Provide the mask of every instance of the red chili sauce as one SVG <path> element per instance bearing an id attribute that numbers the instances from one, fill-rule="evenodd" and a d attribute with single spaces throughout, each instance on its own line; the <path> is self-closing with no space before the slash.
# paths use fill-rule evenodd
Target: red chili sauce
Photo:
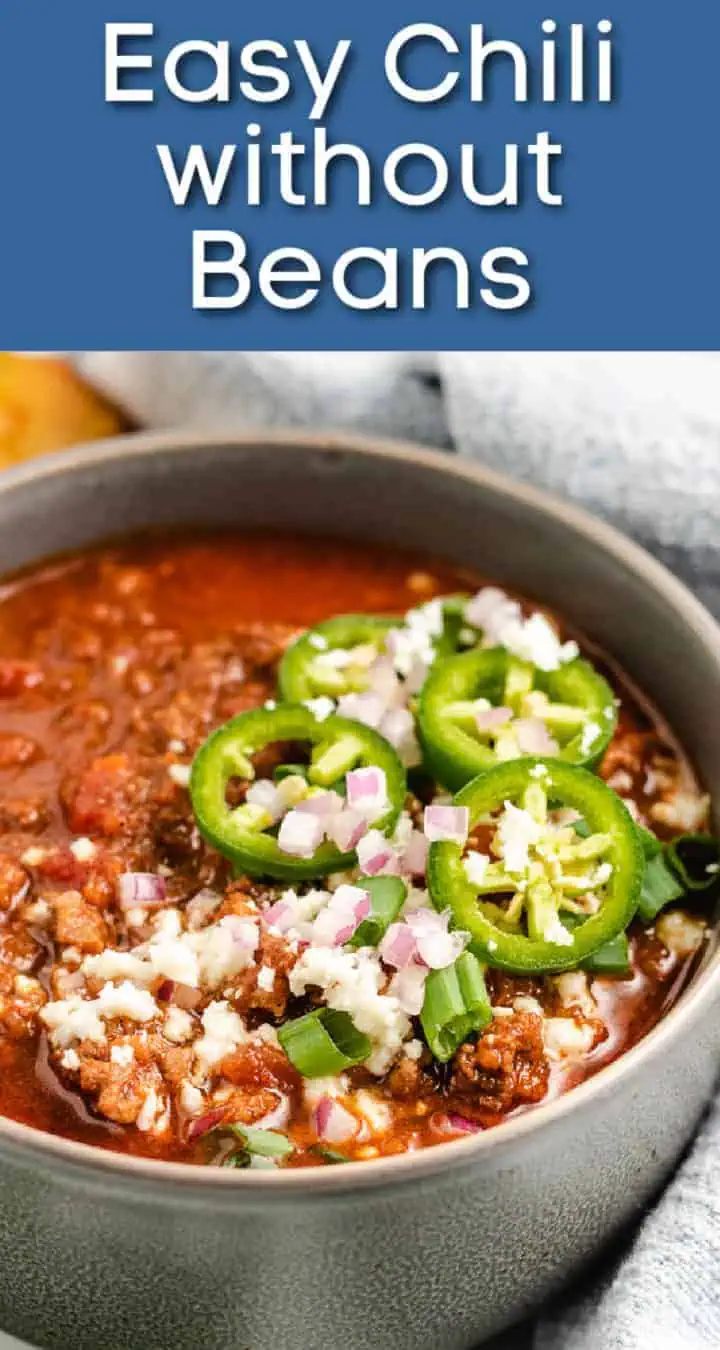
<path id="1" fill-rule="evenodd" d="M 299 630 L 330 616 L 349 612 L 400 613 L 434 596 L 477 588 L 478 580 L 449 566 L 382 548 L 273 535 L 145 537 L 50 562 L 6 581 L 0 597 L 0 1113 L 47 1131 L 122 1152 L 197 1163 L 219 1160 L 226 1145 L 206 1128 L 215 1121 L 266 1122 L 282 1098 L 295 1151 L 288 1165 L 321 1165 L 302 1084 L 272 1035 L 230 1050 L 199 1089 L 193 1082 L 193 1045 L 203 1007 L 202 994 L 186 998 L 175 1039 L 166 1036 L 168 980 L 153 986 L 158 1016 L 141 1024 L 123 1015 L 107 1021 L 105 1039 L 53 1043 L 39 1013 L 48 1001 L 70 1000 L 84 989 L 83 961 L 108 949 L 129 950 L 146 938 L 155 916 L 119 906 L 117 878 L 125 872 L 161 873 L 167 882 L 167 905 L 185 922 L 197 892 L 216 892 L 216 909 L 193 916 L 199 925 L 243 909 L 264 887 L 232 877 L 227 863 L 198 835 L 187 792 L 187 765 L 210 731 L 234 715 L 275 697 L 277 660 Z M 396 1153 L 456 1138 L 455 1115 L 486 1128 L 577 1083 L 623 1053 L 653 1026 L 677 997 L 692 963 L 692 953 L 666 945 L 658 932 L 635 928 L 631 976 L 593 979 L 569 997 L 553 978 L 527 979 L 488 972 L 495 1017 L 484 1035 L 463 1045 L 448 1065 L 404 1057 L 379 1079 L 361 1068 L 351 1071 L 349 1085 L 373 1116 L 344 1154 L 351 1160 Z M 707 808 L 676 742 L 613 667 L 603 667 L 622 705 L 619 727 L 601 772 L 660 835 L 673 833 L 677 811 L 691 809 L 701 825 Z M 277 938 L 263 937 L 263 961 L 275 971 L 274 988 L 264 994 L 246 972 L 221 995 L 253 1027 L 274 1026 L 297 1001 L 289 998 L 287 975 L 292 959 Z M 589 1030 L 584 1054 L 553 1058 L 544 1045 L 543 1015 L 568 1018 Z"/>

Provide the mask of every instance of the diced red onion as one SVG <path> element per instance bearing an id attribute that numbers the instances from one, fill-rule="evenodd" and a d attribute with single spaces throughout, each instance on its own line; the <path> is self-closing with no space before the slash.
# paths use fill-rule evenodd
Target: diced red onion
<path id="1" fill-rule="evenodd" d="M 282 934 L 295 925 L 296 915 L 293 907 L 282 898 L 261 913 L 261 917 L 264 923 L 279 930 Z"/>
<path id="2" fill-rule="evenodd" d="M 508 723 L 512 717 L 512 709 L 503 706 L 478 710 L 475 714 L 475 722 L 479 732 L 492 732 Z"/>
<path id="3" fill-rule="evenodd" d="M 209 888 L 203 888 L 192 897 L 185 907 L 185 912 L 191 928 L 200 927 L 205 921 L 220 905 L 223 897 L 217 892 Z"/>
<path id="4" fill-rule="evenodd" d="M 332 896 L 326 908 L 320 911 L 313 924 L 313 940 L 316 945 L 331 946 L 341 945 L 350 940 L 359 925 L 370 914 L 371 902 L 369 893 L 360 887 L 345 884 L 340 886 Z"/>
<path id="5" fill-rule="evenodd" d="M 434 1132 L 444 1135 L 451 1134 L 473 1134 L 481 1131 L 481 1126 L 465 1117 L 454 1113 L 435 1112 L 431 1117 L 429 1123 Z"/>
<path id="6" fill-rule="evenodd" d="M 351 693 L 341 696 L 338 701 L 337 710 L 340 715 L 360 722 L 372 728 L 378 729 L 382 720 L 385 709 L 383 701 L 379 695 L 371 692 Z"/>
<path id="7" fill-rule="evenodd" d="M 328 839 L 332 841 L 341 852 L 347 852 L 355 848 L 367 830 L 367 820 L 358 812 L 349 808 L 345 808 L 329 819 L 326 825 L 326 832 Z"/>
<path id="8" fill-rule="evenodd" d="M 447 1115 L 448 1124 L 452 1130 L 464 1133 L 475 1133 L 480 1132 L 481 1126 L 475 1122 L 455 1113 L 452 1113 Z"/>
<path id="9" fill-rule="evenodd" d="M 386 707 L 395 706 L 403 701 L 403 687 L 399 679 L 392 660 L 388 655 L 380 655 L 368 670 L 368 681 L 369 689 L 380 698 Z"/>
<path id="10" fill-rule="evenodd" d="M 441 914 L 427 908 L 421 908 L 408 913 L 407 921 L 416 942 L 416 959 L 431 969 L 442 969 L 453 963 L 462 952 L 467 942 L 467 934 L 460 932 L 448 932 L 449 917 L 447 913 Z"/>
<path id="11" fill-rule="evenodd" d="M 425 994 L 425 983 L 429 972 L 426 968 L 416 965 L 409 965 L 395 972 L 389 987 L 389 993 L 397 999 L 403 1011 L 409 1016 L 418 1016 L 422 1010 Z"/>
<path id="12" fill-rule="evenodd" d="M 209 1111 L 192 1122 L 189 1127 L 188 1132 L 188 1140 L 192 1142 L 208 1133 L 223 1121 L 225 1117 L 225 1107 L 220 1107 Z"/>
<path id="13" fill-rule="evenodd" d="M 469 624 L 482 630 L 487 643 L 493 644 L 500 640 L 502 630 L 509 621 L 517 621 L 521 616 L 521 610 L 517 602 L 510 599 L 504 591 L 494 587 L 484 587 L 465 606 L 464 617 Z"/>
<path id="14" fill-rule="evenodd" d="M 385 963 L 398 969 L 404 968 L 413 961 L 417 950 L 415 935 L 407 923 L 403 922 L 397 922 L 389 926 L 379 946 L 379 954 Z"/>
<path id="15" fill-rule="evenodd" d="M 320 817 L 324 819 L 335 814 L 342 809 L 343 799 L 339 794 L 331 790 L 316 793 L 300 801 L 295 805 L 294 810 L 304 814 L 308 814 Z"/>
<path id="16" fill-rule="evenodd" d="M 294 809 L 287 813 L 281 824 L 277 839 L 278 846 L 281 851 L 290 855 L 310 859 L 322 841 L 324 832 L 322 822 L 317 815 L 304 814 Z"/>
<path id="17" fill-rule="evenodd" d="M 280 820 L 286 812 L 287 807 L 276 785 L 268 779 L 260 779 L 250 784 L 246 793 L 246 802 L 259 807 L 268 812 L 274 823 Z"/>
<path id="18" fill-rule="evenodd" d="M 137 872 L 124 872 L 118 878 L 118 895 L 121 908 L 126 909 L 137 907 L 148 907 L 164 905 L 167 898 L 167 889 L 165 879 L 159 875 Z"/>
<path id="19" fill-rule="evenodd" d="M 278 1093 L 277 1105 L 262 1118 L 254 1122 L 255 1128 L 266 1129 L 275 1129 L 282 1130 L 289 1124 L 291 1113 L 291 1104 L 289 1098 L 283 1094 Z"/>
<path id="20" fill-rule="evenodd" d="M 387 782 L 384 770 L 376 766 L 371 766 L 349 771 L 346 775 L 346 788 L 348 807 L 358 811 L 371 823 L 384 814 L 388 807 Z"/>
<path id="21" fill-rule="evenodd" d="M 424 809 L 424 832 L 429 842 L 444 841 L 453 842 L 463 846 L 467 839 L 469 830 L 469 808 L 449 805 L 433 804 Z"/>
<path id="22" fill-rule="evenodd" d="M 312 1112 L 312 1122 L 318 1137 L 329 1143 L 339 1144 L 354 1138 L 359 1131 L 360 1124 L 356 1117 L 333 1098 L 325 1096 L 318 1101 Z"/>
<path id="23" fill-rule="evenodd" d="M 553 755 L 557 753 L 559 748 L 557 741 L 549 732 L 543 721 L 539 718 L 529 718 L 525 719 L 517 719 L 514 724 L 514 731 L 519 747 L 524 753 L 532 755 Z"/>
<path id="24" fill-rule="evenodd" d="M 426 836 L 420 831 L 414 829 L 402 856 L 403 871 L 413 876 L 420 876 L 424 875 L 426 868 L 428 848 L 428 841 Z"/>
<path id="25" fill-rule="evenodd" d="M 167 1003 L 171 1002 L 175 991 L 176 983 L 173 979 L 165 979 L 159 986 L 156 991 L 156 997 L 158 1001 Z"/>
<path id="26" fill-rule="evenodd" d="M 395 861 L 395 854 L 392 846 L 382 833 L 376 830 L 371 830 L 361 838 L 357 846 L 358 862 L 363 871 L 369 875 L 375 875 Z"/>

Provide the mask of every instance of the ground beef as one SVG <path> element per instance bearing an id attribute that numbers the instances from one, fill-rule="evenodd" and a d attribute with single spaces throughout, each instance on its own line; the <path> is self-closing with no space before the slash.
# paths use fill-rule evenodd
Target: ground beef
<path id="1" fill-rule="evenodd" d="M 545 1054 L 541 1018 L 534 1013 L 518 1012 L 509 1017 L 496 1017 L 486 1032 L 474 1043 L 464 1043 L 454 1057 L 450 1085 L 450 1096 L 461 1099 L 458 1109 L 462 1114 L 479 1119 L 501 1115 L 521 1105 L 540 1101 L 546 1094 L 549 1077 L 549 1064 Z"/>
<path id="2" fill-rule="evenodd" d="M 30 882 L 26 869 L 10 855 L 5 853 L 0 853 L 0 910 L 8 911 L 23 900 L 28 893 Z"/>
<path id="3" fill-rule="evenodd" d="M 130 1065 L 117 1064 L 108 1058 L 82 1057 L 79 1076 L 80 1086 L 83 1091 L 97 1096 L 96 1109 L 104 1116 L 118 1124 L 132 1124 L 136 1122 L 150 1090 L 161 1092 L 163 1084 L 159 1074 L 153 1063 L 142 1063 L 135 1059 Z"/>
<path id="4" fill-rule="evenodd" d="M 33 1035 L 37 1029 L 37 1014 L 46 1001 L 46 996 L 39 982 L 19 972 L 12 966 L 0 961 L 0 1026 L 5 1034 L 15 1041 Z"/>
<path id="5" fill-rule="evenodd" d="M 99 954 L 110 942 L 108 926 L 97 908 L 87 902 L 78 891 L 68 891 L 53 897 L 52 902 L 55 918 L 55 937 L 60 944 L 75 947 L 86 954 Z"/>

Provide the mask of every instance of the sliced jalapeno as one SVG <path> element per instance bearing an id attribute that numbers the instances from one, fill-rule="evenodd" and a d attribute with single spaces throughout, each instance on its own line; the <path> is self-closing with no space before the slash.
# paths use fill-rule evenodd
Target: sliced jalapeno
<path id="1" fill-rule="evenodd" d="M 402 619 L 362 615 L 348 615 L 329 619 L 306 631 L 286 650 L 279 667 L 278 678 L 281 697 L 288 702 L 302 702 L 307 699 L 323 695 L 336 698 L 351 692 L 361 692 L 367 689 L 369 668 L 384 648 L 388 632 L 402 624 Z"/>
<path id="2" fill-rule="evenodd" d="M 322 695 L 338 698 L 349 693 L 364 692 L 371 685 L 371 668 L 376 658 L 386 651 L 392 630 L 411 629 L 418 623 L 423 627 L 421 617 L 432 610 L 432 619 L 427 618 L 424 625 L 434 658 L 444 658 L 479 640 L 479 633 L 465 622 L 463 615 L 467 597 L 458 595 L 438 599 L 396 618 L 358 614 L 335 617 L 320 623 L 302 634 L 286 651 L 280 665 L 278 678 L 282 698 L 289 702 L 300 702 Z"/>
<path id="3" fill-rule="evenodd" d="M 421 693 L 418 711 L 420 736 L 427 765 L 443 785 L 453 790 L 501 762 L 522 756 L 533 748 L 573 764 L 593 764 L 599 759 L 614 735 L 618 715 L 611 688 L 589 663 L 579 657 L 548 673 L 514 657 L 501 647 L 479 648 L 438 663 L 429 674 Z M 530 747 L 528 740 L 539 736 L 544 744 Z"/>
<path id="4" fill-rule="evenodd" d="M 620 798 L 592 773 L 556 759 L 522 758 L 495 767 L 467 784 L 454 800 L 456 805 L 468 807 L 470 835 L 482 821 L 482 828 L 494 830 L 491 856 L 476 849 L 467 859 L 458 843 L 436 842 L 429 849 L 428 882 L 433 905 L 442 911 L 450 906 L 455 926 L 470 933 L 470 949 L 488 965 L 521 974 L 559 971 L 577 967 L 625 929 L 636 910 L 644 872 L 643 852 L 634 822 Z M 590 832 L 580 840 L 572 826 L 553 822 L 553 811 L 568 807 L 582 816 Z M 563 923 L 563 913 L 582 915 L 584 921 L 572 930 Z"/>
<path id="5" fill-rule="evenodd" d="M 197 753 L 192 766 L 189 789 L 197 824 L 206 839 L 248 874 L 291 880 L 317 877 L 355 865 L 356 852 L 342 852 L 331 842 L 322 843 L 310 857 L 295 857 L 280 849 L 269 815 L 260 807 L 247 803 L 232 807 L 227 800 L 228 786 L 233 779 L 252 781 L 255 777 L 252 756 L 274 744 L 308 745 L 312 748 L 305 779 L 297 775 L 284 781 L 297 789 L 296 800 L 302 800 L 315 788 L 341 787 L 345 774 L 358 767 L 378 767 L 385 774 L 388 808 L 372 826 L 388 833 L 394 828 L 406 797 L 405 771 L 390 744 L 376 732 L 362 724 L 335 715 L 319 720 L 303 706 L 283 705 L 274 709 L 257 709 L 239 715 L 211 735 Z"/>

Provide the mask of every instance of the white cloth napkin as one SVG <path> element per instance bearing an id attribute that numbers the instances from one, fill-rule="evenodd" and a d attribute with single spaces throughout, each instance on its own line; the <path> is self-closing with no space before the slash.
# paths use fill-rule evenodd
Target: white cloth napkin
<path id="1" fill-rule="evenodd" d="M 120 402 L 140 423 L 154 427 L 242 428 L 285 425 L 381 432 L 447 448 L 569 497 L 624 528 L 681 573 L 720 616 L 720 574 L 716 541 L 720 538 L 720 355 L 611 353 L 468 354 L 80 353 L 75 358 L 84 373 Z M 499 1347 L 527 1345 L 536 1350 L 719 1350 L 720 1339 L 720 1107 L 715 1106 L 672 1184 L 608 1272 L 567 1297 L 525 1332 L 500 1337 Z"/>

